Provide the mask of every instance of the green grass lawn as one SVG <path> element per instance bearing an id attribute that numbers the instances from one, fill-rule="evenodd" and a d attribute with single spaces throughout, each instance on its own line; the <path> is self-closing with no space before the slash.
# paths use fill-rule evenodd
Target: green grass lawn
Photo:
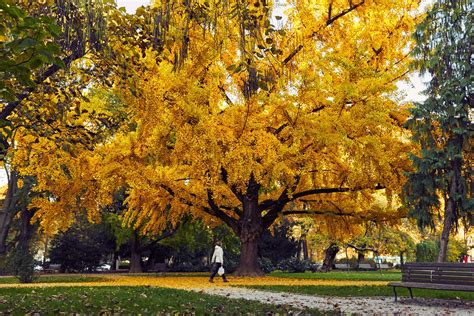
<path id="1" fill-rule="evenodd" d="M 401 281 L 401 272 L 398 270 L 392 270 L 390 271 L 332 271 L 325 273 L 319 272 L 291 273 L 276 271 L 269 274 L 270 276 L 288 278 L 311 279 L 334 280 L 343 280 L 366 281 Z"/>
<path id="2" fill-rule="evenodd" d="M 297 311 L 296 309 L 284 306 L 275 306 L 244 300 L 237 300 L 181 290 L 147 287 L 54 287 L 50 288 L 0 288 L 0 312 L 16 315 L 37 312 L 42 314 L 77 313 L 98 314 L 102 312 L 117 314 L 139 313 L 144 314 L 189 314 L 194 313 L 198 315 L 223 314 L 244 314 L 248 313 L 261 315 L 286 314 Z M 307 310 L 302 314 L 311 315 L 324 315 L 314 310 Z"/>
<path id="3" fill-rule="evenodd" d="M 268 291 L 294 293 L 313 295 L 328 296 L 350 297 L 365 296 L 369 297 L 374 296 L 394 296 L 392 287 L 386 286 L 311 286 L 275 286 L 271 286 L 244 286 L 247 288 L 258 289 Z M 470 292 L 449 291 L 417 289 L 412 289 L 414 297 L 438 298 L 447 299 L 453 299 L 474 300 L 474 293 Z M 397 294 L 400 296 L 405 296 L 409 297 L 409 293 L 408 289 L 402 288 L 397 288 Z"/>
<path id="4" fill-rule="evenodd" d="M 348 297 L 353 296 L 394 296 L 392 287 L 386 286 L 335 286 L 247 286 L 245 287 L 270 291 L 297 293 L 313 295 L 334 296 Z M 365 271 L 361 272 L 357 271 L 333 271 L 326 273 L 312 272 L 298 273 L 273 272 L 269 275 L 276 277 L 307 279 L 336 280 L 371 281 L 401 281 L 401 271 L 393 270 L 391 271 Z M 474 300 L 474 293 L 466 292 L 451 291 L 416 289 L 412 289 L 413 293 L 415 297 L 423 297 L 449 299 L 458 299 Z M 403 296 L 409 296 L 409 289 L 397 288 L 398 295 Z"/>
<path id="5" fill-rule="evenodd" d="M 105 278 L 98 276 L 73 275 L 62 275 L 58 276 L 50 275 L 42 275 L 35 278 L 34 283 L 65 283 L 88 282 L 98 282 L 106 280 Z M 8 284 L 19 283 L 18 278 L 11 276 L 13 277 L 0 277 L 0 284 Z"/>

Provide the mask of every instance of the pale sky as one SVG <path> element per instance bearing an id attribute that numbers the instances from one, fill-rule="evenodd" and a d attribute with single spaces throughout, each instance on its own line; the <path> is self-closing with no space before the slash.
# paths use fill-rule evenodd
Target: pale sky
<path id="1" fill-rule="evenodd" d="M 135 13 L 136 9 L 141 6 L 144 5 L 148 5 L 150 4 L 150 0 L 116 0 L 118 7 L 125 7 L 128 13 Z"/>

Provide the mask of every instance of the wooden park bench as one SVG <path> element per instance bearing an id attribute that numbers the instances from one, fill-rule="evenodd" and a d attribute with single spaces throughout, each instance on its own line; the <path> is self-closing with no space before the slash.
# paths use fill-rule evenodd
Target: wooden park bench
<path id="1" fill-rule="evenodd" d="M 412 288 L 417 288 L 439 290 L 466 291 L 474 292 L 474 263 L 407 263 L 402 266 L 402 282 L 397 282 L 389 283 L 393 288 L 395 296 L 395 301 L 397 301 L 397 296 L 396 287 L 401 287 L 408 288 L 411 298 L 413 298 Z"/>
<path id="2" fill-rule="evenodd" d="M 382 264 L 378 264 L 377 267 L 378 269 L 382 270 L 386 269 L 390 269 L 390 266 L 387 264 L 386 264 L 380 263 Z"/>
<path id="3" fill-rule="evenodd" d="M 376 268 L 374 268 L 369 264 L 359 263 L 357 269 L 360 270 L 373 270 Z"/>
<path id="4" fill-rule="evenodd" d="M 51 264 L 47 267 L 49 268 L 43 269 L 44 274 L 45 273 L 59 273 L 61 268 L 61 264 Z"/>
<path id="5" fill-rule="evenodd" d="M 347 270 L 351 268 L 350 265 L 351 264 L 345 263 L 343 264 L 336 264 L 334 265 L 335 269 L 345 269 Z"/>
<path id="6" fill-rule="evenodd" d="M 153 268 L 147 272 L 157 272 L 155 273 L 162 272 L 166 272 L 168 271 L 168 267 L 166 263 L 155 263 L 153 266 Z"/>

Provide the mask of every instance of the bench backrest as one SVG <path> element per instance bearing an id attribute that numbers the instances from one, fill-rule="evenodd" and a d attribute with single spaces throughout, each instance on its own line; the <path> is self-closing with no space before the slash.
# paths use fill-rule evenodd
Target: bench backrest
<path id="1" fill-rule="evenodd" d="M 407 263 L 402 266 L 402 281 L 405 282 L 429 283 L 446 284 L 451 284 L 458 285 L 458 284 L 474 286 L 474 263 Z"/>
<path id="2" fill-rule="evenodd" d="M 372 266 L 370 264 L 366 264 L 362 263 L 358 265 L 358 268 L 361 269 L 372 269 Z"/>
<path id="3" fill-rule="evenodd" d="M 167 269 L 167 264 L 165 263 L 156 263 L 154 266 L 154 270 L 161 272 L 165 272 Z"/>
<path id="4" fill-rule="evenodd" d="M 379 268 L 382 269 L 390 269 L 390 266 L 387 264 L 379 264 Z"/>
<path id="5" fill-rule="evenodd" d="M 335 268 L 338 269 L 349 269 L 350 267 L 350 265 L 346 263 L 344 264 L 335 264 Z"/>
<path id="6" fill-rule="evenodd" d="M 50 264 L 49 267 L 49 269 L 54 270 L 60 270 L 61 268 L 61 264 Z"/>

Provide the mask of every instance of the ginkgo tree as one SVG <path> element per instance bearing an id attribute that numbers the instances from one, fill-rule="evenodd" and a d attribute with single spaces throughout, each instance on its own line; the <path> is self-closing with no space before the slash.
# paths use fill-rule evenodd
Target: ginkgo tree
<path id="1" fill-rule="evenodd" d="M 240 237 L 241 255 L 237 275 L 262 275 L 257 262 L 258 245 L 264 230 L 284 216 L 291 215 L 320 216 L 324 221 L 340 217 L 367 220 L 387 216 L 384 212 L 370 207 L 376 191 L 383 191 L 389 200 L 398 192 L 410 163 L 404 154 L 412 148 L 401 122 L 405 119 L 405 110 L 397 101 L 395 83 L 407 73 L 408 55 L 411 46 L 409 38 L 416 20 L 417 1 L 408 0 L 400 1 L 290 1 L 284 18 L 275 14 L 273 1 L 186 1 L 155 1 L 149 12 L 141 13 L 154 23 L 153 37 L 136 46 L 125 38 L 110 42 L 112 49 L 124 52 L 115 62 L 127 63 L 128 76 L 116 76 L 115 88 L 127 106 L 127 123 L 92 152 L 75 155 L 71 183 L 87 183 L 77 201 L 86 205 L 93 219 L 98 205 L 120 187 L 127 187 L 127 210 L 125 220 L 142 229 L 142 234 L 154 234 L 190 213 L 210 223 L 224 222 Z M 35 201 L 40 210 L 37 214 L 44 226 L 63 225 L 57 219 L 68 213 L 47 205 L 65 201 L 65 199 Z M 62 191 L 56 188 L 55 196 L 61 197 Z M 139 35 L 148 29 L 144 23 Z M 59 171 L 57 178 L 64 177 Z"/>
<path id="2" fill-rule="evenodd" d="M 257 246 L 264 230 L 284 215 L 301 214 L 334 216 L 376 217 L 379 213 L 367 211 L 375 191 L 384 189 L 387 195 L 397 192 L 403 180 L 403 170 L 409 166 L 405 153 L 411 148 L 399 123 L 404 117 L 402 108 L 394 100 L 395 82 L 407 72 L 409 37 L 415 21 L 416 1 L 331 1 L 325 2 L 297 1 L 289 3 L 286 22 L 272 14 L 273 3 L 269 1 L 191 2 L 157 2 L 153 5 L 166 24 L 161 28 L 164 45 L 161 51 L 149 49 L 143 57 L 131 80 L 122 85 L 124 98 L 129 106 L 131 118 L 137 123 L 136 129 L 124 131 L 104 146 L 102 157 L 104 163 L 98 172 L 106 187 L 122 182 L 129 186 L 128 217 L 151 231 L 189 212 L 208 219 L 222 221 L 234 230 L 241 240 L 241 259 L 236 274 L 261 275 L 257 262 Z"/>

